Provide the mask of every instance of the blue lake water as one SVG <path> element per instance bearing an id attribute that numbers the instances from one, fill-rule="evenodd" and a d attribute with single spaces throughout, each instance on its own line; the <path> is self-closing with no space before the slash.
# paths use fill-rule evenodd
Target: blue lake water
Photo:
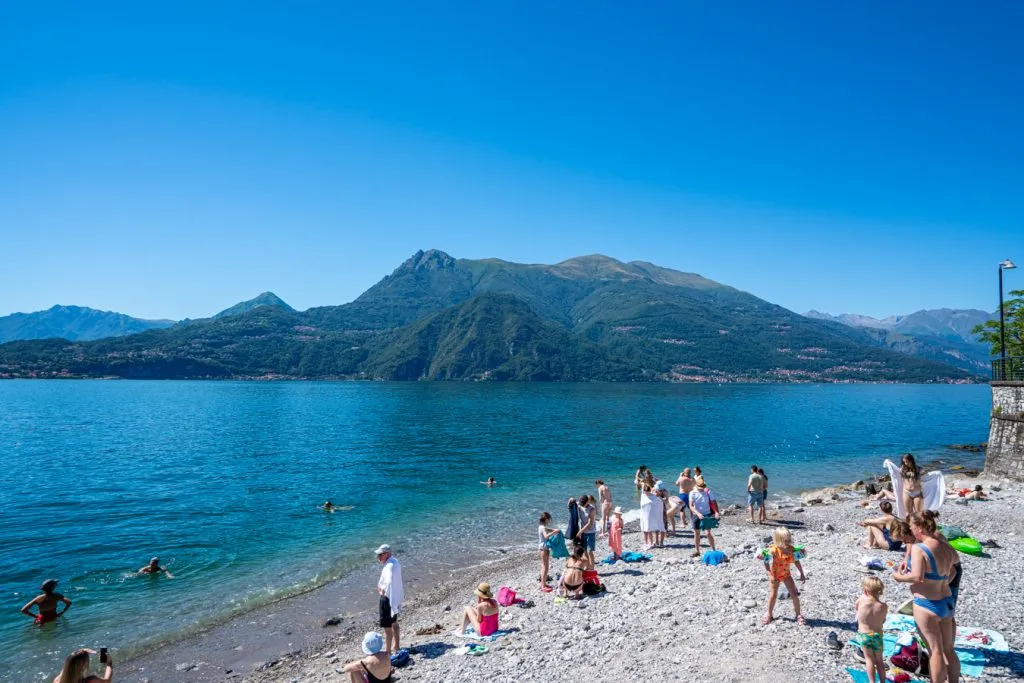
<path id="1" fill-rule="evenodd" d="M 384 540 L 409 549 L 420 562 L 450 563 L 479 544 L 528 543 L 540 508 L 562 517 L 565 497 L 593 491 L 593 479 L 601 477 L 629 504 L 632 472 L 642 463 L 672 482 L 682 467 L 700 465 L 719 498 L 741 500 L 747 467 L 756 462 L 767 470 L 773 492 L 844 482 L 879 471 L 881 460 L 909 450 L 923 457 L 964 458 L 944 447 L 952 443 L 979 443 L 987 438 L 990 392 L 988 386 L 906 385 L 686 385 L 399 383 L 0 381 L 0 643 L 0 671 L 18 681 L 53 679 L 62 657 L 74 647 L 107 645 L 127 655 L 206 623 L 326 581 L 373 560 L 370 550 Z M 49 576 L 75 604 L 64 620 L 40 630 L 17 611 Z M 172 581 L 130 576 L 156 554 L 178 577 Z M 328 516 L 315 508 L 327 498 L 354 509 Z M 478 483 L 493 474 L 501 486 L 490 491 Z"/>

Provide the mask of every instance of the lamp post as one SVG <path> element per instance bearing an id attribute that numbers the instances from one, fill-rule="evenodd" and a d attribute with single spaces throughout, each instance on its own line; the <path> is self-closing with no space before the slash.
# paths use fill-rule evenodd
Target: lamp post
<path id="1" fill-rule="evenodd" d="M 999 301 L 1000 323 L 1000 348 L 1001 352 L 1000 363 L 1000 377 L 1005 378 L 1006 374 L 1006 359 L 1005 336 L 1004 314 L 1003 293 L 1003 270 L 1015 269 L 1016 265 L 1008 258 L 999 264 Z"/>

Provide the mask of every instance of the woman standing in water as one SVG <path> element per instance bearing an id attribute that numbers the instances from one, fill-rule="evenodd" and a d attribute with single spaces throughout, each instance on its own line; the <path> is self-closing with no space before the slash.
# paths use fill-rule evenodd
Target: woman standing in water
<path id="1" fill-rule="evenodd" d="M 71 601 L 61 594 L 54 592 L 59 581 L 50 578 L 41 585 L 42 594 L 38 596 L 21 608 L 22 613 L 35 620 L 36 624 L 40 625 L 55 621 L 60 616 L 64 614 L 71 605 Z M 30 608 L 34 605 L 38 607 L 38 613 L 32 613 Z M 66 606 L 58 613 L 57 607 L 62 602 Z"/>

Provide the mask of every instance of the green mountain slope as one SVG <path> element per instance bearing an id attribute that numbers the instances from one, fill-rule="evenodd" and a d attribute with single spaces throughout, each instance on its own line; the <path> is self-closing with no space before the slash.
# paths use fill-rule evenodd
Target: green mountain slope
<path id="1" fill-rule="evenodd" d="M 135 318 L 123 314 L 84 307 L 56 305 L 47 310 L 30 313 L 16 313 L 0 318 L 0 343 L 11 341 L 56 338 L 85 341 L 109 337 L 129 335 L 151 329 L 160 329 L 172 326 L 175 321 L 165 320 L 148 320 Z"/>
<path id="2" fill-rule="evenodd" d="M 272 292 L 264 292 L 253 299 L 241 302 L 221 311 L 213 316 L 215 318 L 222 318 L 237 315 L 251 311 L 261 307 L 268 307 L 277 308 L 289 312 L 294 312 L 294 309 Z"/>
<path id="3" fill-rule="evenodd" d="M 84 344 L 0 346 L 0 376 L 67 375 L 151 377 L 338 377 L 395 379 L 767 381 L 957 381 L 970 375 L 949 366 L 882 349 L 862 330 L 827 321 L 812 320 L 738 290 L 701 277 L 640 262 L 625 263 L 599 255 L 576 258 L 553 265 L 517 264 L 494 259 L 458 260 L 440 251 L 419 252 L 351 303 L 296 312 L 285 305 L 258 304 L 246 312 L 176 326 L 167 330 Z"/>

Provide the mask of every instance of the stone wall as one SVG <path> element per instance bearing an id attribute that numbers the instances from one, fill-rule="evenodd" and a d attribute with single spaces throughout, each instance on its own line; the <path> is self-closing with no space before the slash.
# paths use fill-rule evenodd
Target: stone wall
<path id="1" fill-rule="evenodd" d="M 986 475 L 1010 478 L 1019 481 L 1024 481 L 1024 382 L 992 382 L 993 405 L 985 468 Z"/>

